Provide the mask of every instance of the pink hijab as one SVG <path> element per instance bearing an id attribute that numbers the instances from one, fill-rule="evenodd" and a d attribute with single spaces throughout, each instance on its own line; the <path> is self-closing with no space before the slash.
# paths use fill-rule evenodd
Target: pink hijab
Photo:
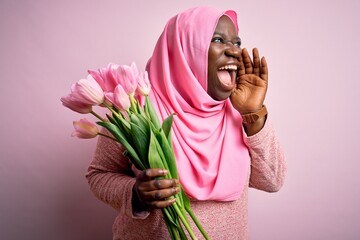
<path id="1" fill-rule="evenodd" d="M 176 157 L 180 180 L 185 191 L 192 199 L 203 200 L 231 201 L 239 198 L 245 186 L 249 168 L 250 160 L 248 150 L 243 140 L 242 119 L 240 115 L 232 106 L 229 100 L 221 101 L 213 100 L 207 93 L 207 77 L 208 49 L 219 18 L 223 15 L 228 15 L 238 31 L 236 15 L 235 11 L 221 11 L 217 9 L 208 7 L 196 7 L 181 13 L 169 20 L 155 47 L 153 55 L 149 61 L 147 67 L 153 91 L 150 97 L 160 116 L 164 119 L 172 113 L 176 113 L 173 126 L 173 144 Z"/>

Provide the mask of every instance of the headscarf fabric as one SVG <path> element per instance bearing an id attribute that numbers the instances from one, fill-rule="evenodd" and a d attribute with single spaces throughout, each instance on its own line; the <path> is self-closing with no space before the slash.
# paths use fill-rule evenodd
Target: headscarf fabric
<path id="1" fill-rule="evenodd" d="M 240 115 L 232 106 L 229 99 L 222 101 L 214 100 L 207 94 L 208 51 L 213 34 L 220 17 L 225 15 L 230 18 L 238 31 L 237 18 L 235 11 L 223 11 L 209 7 L 196 7 L 180 13 L 169 20 L 155 47 L 153 54 L 147 65 L 147 69 L 152 86 L 151 99 L 159 115 L 164 119 L 172 113 L 176 113 L 172 129 L 173 146 L 176 158 L 180 181 L 185 191 L 192 199 L 203 200 L 230 201 L 236 200 L 244 189 L 249 170 L 250 158 L 248 150 L 243 140 L 242 119 Z"/>

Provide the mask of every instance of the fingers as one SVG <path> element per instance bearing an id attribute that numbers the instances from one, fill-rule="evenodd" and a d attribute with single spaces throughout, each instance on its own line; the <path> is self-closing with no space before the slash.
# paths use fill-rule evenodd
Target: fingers
<path id="1" fill-rule="evenodd" d="M 163 208 L 169 206 L 177 200 L 174 198 L 169 198 L 180 192 L 179 180 L 173 179 L 168 179 L 164 178 L 160 179 L 155 178 L 163 177 L 168 174 L 168 170 L 158 169 L 148 169 L 143 171 L 137 176 L 137 180 L 134 187 L 137 195 L 142 204 L 150 208 Z"/>
<path id="2" fill-rule="evenodd" d="M 268 70 L 267 63 L 265 57 L 262 57 L 261 60 L 261 74 L 260 76 L 263 80 L 268 81 Z"/>
<path id="3" fill-rule="evenodd" d="M 159 177 L 166 176 L 168 173 L 168 171 L 164 169 L 156 168 L 157 169 L 153 168 L 155 169 L 147 169 L 141 172 L 137 177 L 138 180 L 143 181 L 149 181 L 155 178 L 155 177 Z"/>
<path id="4" fill-rule="evenodd" d="M 238 71 L 238 77 L 243 76 L 241 75 L 245 75 L 245 68 L 243 60 L 242 61 L 241 59 L 240 64 Z"/>
<path id="5" fill-rule="evenodd" d="M 253 72 L 253 65 L 250 57 L 248 52 L 246 48 L 245 47 L 242 51 L 242 55 L 243 63 L 245 67 L 245 73 L 248 74 L 252 74 Z"/>
<path id="6" fill-rule="evenodd" d="M 156 190 L 166 189 L 168 188 L 177 187 L 179 183 L 178 180 L 174 179 L 154 179 L 156 180 L 152 180 L 144 182 L 143 181 L 140 185 L 139 183 L 139 189 L 140 191 L 149 192 Z"/>
<path id="7" fill-rule="evenodd" d="M 180 188 L 178 187 L 173 187 L 171 188 L 170 188 L 159 190 L 148 192 L 144 192 L 143 196 L 142 198 L 146 205 L 150 207 L 151 208 L 161 208 L 169 206 L 174 203 L 177 200 L 174 198 L 166 199 L 180 192 Z"/>
<path id="8" fill-rule="evenodd" d="M 173 204 L 176 202 L 176 198 L 172 198 L 167 200 L 161 201 L 154 201 L 150 202 L 147 204 L 150 208 L 155 209 L 159 209 L 171 206 Z"/>
<path id="9" fill-rule="evenodd" d="M 268 80 L 268 68 L 267 63 L 264 56 L 260 60 L 260 57 L 259 52 L 257 48 L 252 49 L 253 57 L 253 61 L 251 58 L 246 48 L 245 50 L 245 47 L 242 51 L 242 60 L 239 67 L 238 74 L 240 76 L 247 74 L 253 74 L 260 77 L 262 79 L 266 81 Z"/>
<path id="10" fill-rule="evenodd" d="M 260 62 L 259 53 L 257 48 L 254 48 L 253 51 L 253 74 L 256 74 L 254 75 L 260 76 Z"/>

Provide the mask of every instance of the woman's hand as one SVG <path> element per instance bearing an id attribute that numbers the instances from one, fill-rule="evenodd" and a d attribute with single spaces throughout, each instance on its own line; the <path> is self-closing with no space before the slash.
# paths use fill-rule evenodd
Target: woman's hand
<path id="1" fill-rule="evenodd" d="M 263 56 L 260 61 L 258 49 L 254 48 L 253 51 L 253 62 L 251 59 L 247 50 L 244 48 L 241 53 L 242 59 L 238 73 L 237 86 L 233 91 L 230 97 L 233 107 L 241 114 L 253 113 L 258 111 L 262 108 L 263 104 L 266 94 L 268 83 L 268 70 L 266 61 Z"/>
<path id="2" fill-rule="evenodd" d="M 133 189 L 134 194 L 132 196 L 137 198 L 133 199 L 133 203 L 138 203 L 139 206 L 132 206 L 136 209 L 149 210 L 149 209 L 164 208 L 169 206 L 176 202 L 176 198 L 167 199 L 167 198 L 176 194 L 180 191 L 179 185 L 179 181 L 175 179 L 155 179 L 158 177 L 162 177 L 168 174 L 168 171 L 163 169 L 148 169 L 142 171 L 136 178 L 136 182 Z"/>

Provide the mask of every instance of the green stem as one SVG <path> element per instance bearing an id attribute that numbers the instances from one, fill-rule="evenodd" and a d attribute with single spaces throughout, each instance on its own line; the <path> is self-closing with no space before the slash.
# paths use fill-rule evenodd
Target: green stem
<path id="1" fill-rule="evenodd" d="M 180 235 L 180 239 L 182 240 L 186 240 L 188 239 L 185 233 L 181 224 L 178 216 L 176 212 L 175 211 L 174 207 L 171 206 L 163 209 L 166 209 L 169 215 L 167 216 L 171 223 L 173 223 L 172 226 L 172 227 L 176 233 L 176 234 Z M 166 219 L 165 220 L 167 223 Z M 172 198 L 171 196 L 170 198 Z"/>
<path id="2" fill-rule="evenodd" d="M 162 211 L 164 219 L 165 222 L 167 227 L 172 240 L 181 240 L 181 239 L 178 232 L 176 227 L 175 226 L 171 221 L 170 219 L 172 218 L 169 213 L 170 209 L 166 208 L 163 208 Z"/>
<path id="3" fill-rule="evenodd" d="M 91 111 L 91 115 L 92 114 L 100 120 L 104 122 L 105 122 L 105 119 L 103 118 L 99 115 L 93 111 Z"/>
<path id="4" fill-rule="evenodd" d="M 103 105 L 104 106 L 110 110 L 112 114 L 114 114 L 118 116 L 120 115 L 114 110 L 112 106 L 107 104 L 104 102 Z"/>
<path id="5" fill-rule="evenodd" d="M 199 222 L 196 218 L 194 213 L 193 213 L 191 209 L 186 208 L 186 209 L 188 213 L 192 219 L 193 221 L 196 225 L 206 240 L 209 240 L 210 239 L 206 232 L 203 228 Z"/>
<path id="6" fill-rule="evenodd" d="M 138 113 L 136 104 L 136 100 L 131 93 L 129 96 L 131 104 L 131 107 L 130 108 L 133 112 Z"/>
<path id="7" fill-rule="evenodd" d="M 98 135 L 108 138 L 117 142 L 118 142 L 118 140 L 112 137 L 105 134 L 103 134 L 99 132 Z"/>
<path id="8" fill-rule="evenodd" d="M 194 240 L 194 239 L 197 240 L 197 238 L 194 233 L 189 224 L 187 219 L 186 218 L 183 214 L 178 205 L 176 201 L 173 205 L 172 205 L 177 213 L 177 214 L 185 227 L 187 230 L 191 238 Z"/>
<path id="9" fill-rule="evenodd" d="M 177 223 L 177 230 L 180 235 L 181 239 L 183 240 L 187 240 L 187 237 L 179 221 L 179 219 L 176 219 Z"/>

